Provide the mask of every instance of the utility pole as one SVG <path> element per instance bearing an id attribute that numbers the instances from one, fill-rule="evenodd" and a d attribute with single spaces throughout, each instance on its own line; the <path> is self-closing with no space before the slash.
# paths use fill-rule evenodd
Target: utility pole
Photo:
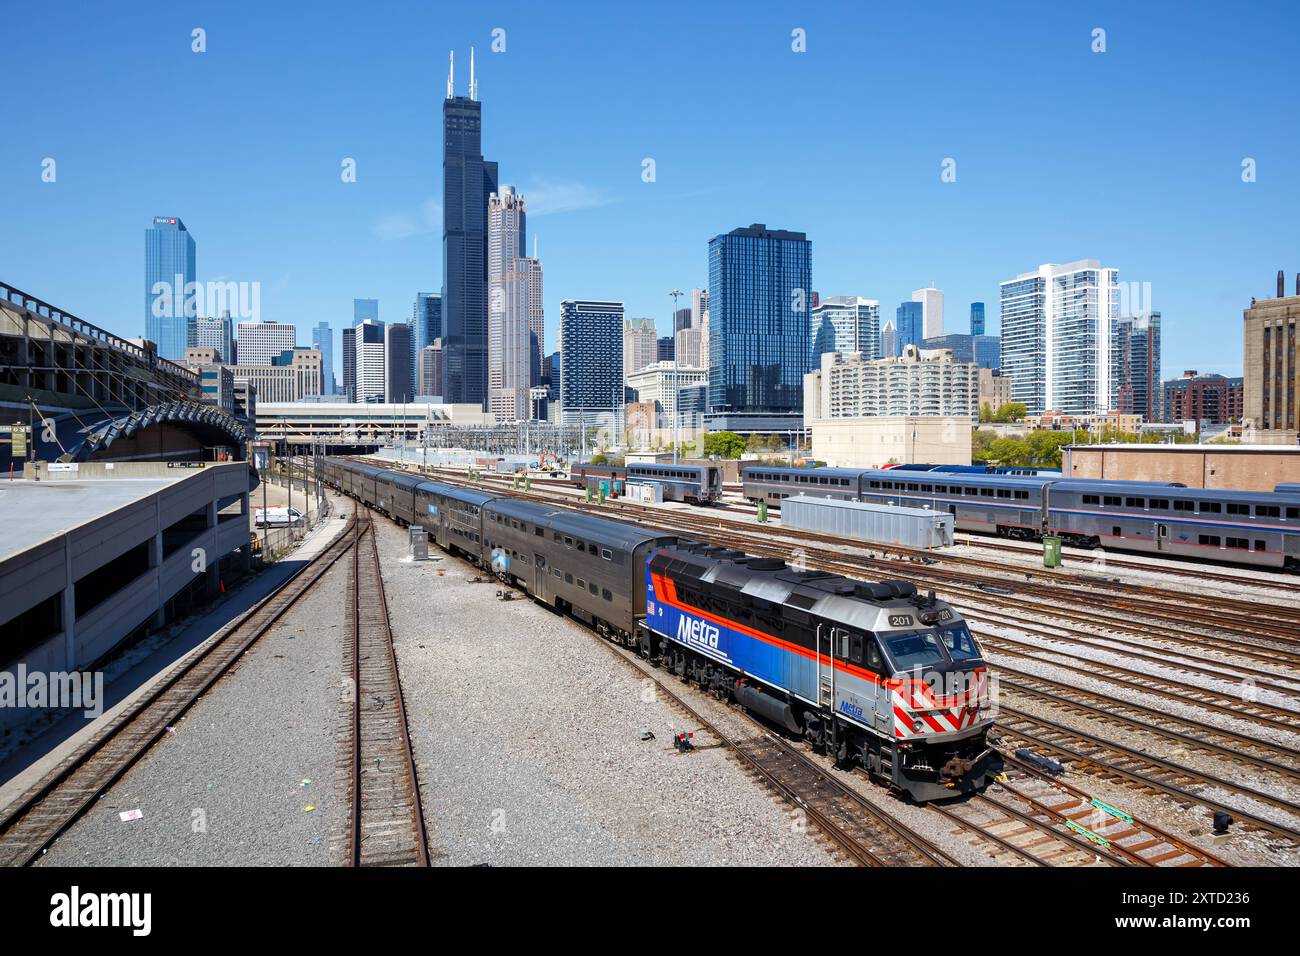
<path id="1" fill-rule="evenodd" d="M 684 293 L 680 290 L 674 289 L 669 293 L 673 300 L 673 309 L 669 319 L 674 351 L 673 364 L 673 463 L 678 465 L 679 455 L 679 401 L 680 397 L 679 374 L 679 359 L 677 345 L 676 319 L 678 300 Z"/>

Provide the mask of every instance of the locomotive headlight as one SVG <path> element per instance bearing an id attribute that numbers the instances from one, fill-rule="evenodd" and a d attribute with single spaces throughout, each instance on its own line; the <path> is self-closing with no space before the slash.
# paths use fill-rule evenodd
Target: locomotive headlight
<path id="1" fill-rule="evenodd" d="M 913 732 L 920 733 L 923 729 L 924 725 L 922 721 L 918 719 L 913 721 L 912 728 Z"/>

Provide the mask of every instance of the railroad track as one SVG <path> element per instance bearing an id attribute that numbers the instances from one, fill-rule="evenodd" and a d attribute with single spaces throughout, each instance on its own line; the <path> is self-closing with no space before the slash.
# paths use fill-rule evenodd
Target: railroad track
<path id="1" fill-rule="evenodd" d="M 1288 826 L 1202 796 L 1189 790 L 1189 786 L 1213 785 L 1271 806 L 1292 810 L 1291 803 L 1280 797 L 1218 778 L 1056 724 L 1036 722 L 1042 734 L 1028 734 L 1026 721 L 1037 720 L 1022 712 L 1013 712 L 1008 726 L 1002 729 L 1031 745 L 1044 747 L 1070 762 L 1084 764 L 1105 776 L 1169 795 L 1175 799 L 1229 812 L 1245 825 L 1270 831 L 1294 841 L 1300 833 Z M 770 544 L 737 544 L 735 537 L 753 538 L 755 534 L 744 529 L 715 529 L 716 521 L 704 516 L 683 515 L 679 511 L 657 512 L 652 520 L 661 526 L 676 525 L 678 530 L 734 547 L 739 545 L 754 553 L 783 556 L 784 551 Z M 1182 660 L 1171 661 L 1138 649 L 1143 645 L 1115 640 L 1119 647 L 1102 644 L 1100 639 L 1088 635 L 1074 636 L 1049 635 L 1056 639 L 1088 644 L 1114 653 L 1148 660 L 1222 680 L 1232 680 L 1237 674 L 1219 672 L 1203 664 L 1232 665 L 1202 656 L 1181 654 Z M 1227 696 L 1189 686 L 1178 698 L 1199 705 L 1222 697 L 1222 709 L 1241 719 L 1252 709 L 1264 712 L 1275 725 L 1294 730 L 1300 715 L 1284 708 L 1239 701 L 1229 710 Z M 858 577 L 856 563 L 833 554 L 806 563 L 828 570 L 846 572 Z M 1104 664 L 1103 669 L 1128 675 L 1129 682 L 1147 689 L 1160 684 L 1163 678 Z M 1268 758 L 1244 755 L 1244 761 L 1291 777 L 1291 768 L 1277 764 L 1269 765 Z M 1143 730 L 1177 741 L 1181 733 L 1146 721 Z M 1012 641 L 1032 653 L 1023 655 L 1042 659 L 1042 655 L 1063 653 L 1055 649 Z M 1265 680 L 1262 685 L 1279 693 L 1294 694 L 1297 689 Z M 1064 701 L 1065 709 L 1085 707 L 1077 699 Z M 1229 746 L 1217 744 L 1219 756 L 1229 756 Z M 1095 660 L 1065 653 L 1065 657 L 1075 656 L 1097 668 Z M 1198 749 L 1215 749 L 1216 745 L 1207 742 Z M 1254 669 L 1261 677 L 1270 672 Z M 560 502 L 573 508 L 574 502 Z M 979 591 L 981 599 L 991 597 Z M 725 532 L 729 540 L 719 540 Z M 1283 663 L 1276 657 L 1270 663 Z M 1126 717 L 1130 724 L 1137 719 Z"/>
<path id="2" fill-rule="evenodd" d="M 413 753 L 372 521 L 366 517 L 353 528 L 354 547 L 347 607 L 351 635 L 345 650 L 344 666 L 352 681 L 346 716 L 341 774 L 350 803 L 346 863 L 350 866 L 429 866 L 429 850 Z"/>
<path id="3" fill-rule="evenodd" d="M 1033 575 L 1048 581 L 1023 581 L 1007 576 L 1023 573 L 1004 564 L 965 557 L 936 557 L 933 552 L 878 545 L 863 545 L 873 552 L 894 553 L 925 563 L 908 564 L 908 574 L 920 585 L 942 588 L 990 604 L 1010 604 L 985 588 L 1014 586 L 1017 611 L 1047 614 L 1091 626 L 1101 626 L 1143 637 L 1159 636 L 1169 641 L 1222 650 L 1225 641 L 1235 649 L 1262 659 L 1266 652 L 1258 647 L 1261 635 L 1285 645 L 1269 654 L 1270 659 L 1300 664 L 1300 608 L 1252 601 L 1248 606 L 1241 602 L 1136 585 L 1123 586 L 1120 594 L 1100 593 L 1098 585 L 1114 590 L 1114 583 L 1102 581 L 1082 582 L 1067 573 L 1035 569 Z M 610 516 L 637 524 L 649 524 L 751 549 L 770 543 L 776 533 L 788 538 L 792 546 L 824 554 L 852 568 L 855 577 L 866 571 L 897 576 L 898 561 L 842 554 L 842 541 L 831 535 L 777 528 L 762 529 L 709 517 L 708 508 L 690 512 L 679 509 L 648 509 L 643 505 L 611 500 L 598 510 L 620 512 Z M 511 495 L 560 505 L 570 510 L 593 511 L 582 499 L 550 488 L 514 489 L 508 479 L 484 478 Z M 465 484 L 464 476 L 453 472 L 435 478 Z M 966 568 L 982 568 L 994 574 L 939 566 L 951 562 Z M 1211 630 L 1213 635 L 1188 631 L 1189 623 Z M 1088 614 L 1070 610 L 1070 606 L 1087 606 Z M 1168 619 L 1172 627 L 1154 623 L 1153 618 Z"/>
<path id="4" fill-rule="evenodd" d="M 0 865 L 21 866 L 32 863 L 176 724 L 200 697 L 234 666 L 250 648 L 352 548 L 352 534 L 358 518 L 352 516 L 343 534 L 278 588 L 241 617 L 223 633 L 211 638 L 176 666 L 128 708 L 96 732 L 52 773 L 37 783 L 5 810 L 0 822 Z"/>
<path id="5" fill-rule="evenodd" d="M 1168 796 L 1185 805 L 1200 805 L 1212 811 L 1226 812 L 1245 828 L 1269 832 L 1300 846 L 1300 829 L 1188 789 L 1193 786 L 1215 787 L 1294 814 L 1298 811 L 1293 801 L 1262 792 L 1071 728 L 1002 706 L 995 727 L 995 734 L 1012 749 L 1027 748 L 1041 755 L 1050 755 L 1066 766 L 1086 767 L 1095 775 Z"/>
<path id="6" fill-rule="evenodd" d="M 964 829 L 975 831 L 975 837 L 994 844 L 993 858 L 1002 864 L 1052 866 L 1227 866 L 1221 859 L 1119 809 L 1110 806 L 1083 791 L 1047 777 L 1011 757 L 1003 779 L 962 803 L 930 807 Z"/>
<path id="7" fill-rule="evenodd" d="M 1245 607 L 1238 598 L 1180 591 L 1154 585 L 1119 582 L 1098 578 L 1083 580 L 1071 572 L 1035 567 L 1031 572 L 1039 580 L 1029 588 L 1041 597 L 1058 598 L 1062 588 L 1080 593 L 1085 587 L 1095 599 L 1097 589 L 1119 593 L 1100 596 L 1122 611 L 1137 607 L 1145 614 L 1157 607 L 1185 624 L 1189 619 L 1250 638 L 1261 632 L 1292 640 L 1300 639 L 1300 606 L 1253 601 Z M 1020 575 L 1025 569 L 994 560 L 965 555 L 952 555 L 900 546 L 872 544 L 870 550 L 928 562 L 927 567 L 935 574 L 950 576 L 951 581 L 1006 581 L 1008 575 Z M 482 482 L 498 485 L 516 495 L 540 497 L 575 509 L 585 503 L 582 498 L 552 488 L 537 486 L 528 491 L 513 488 L 510 478 L 484 474 Z M 794 540 L 839 544 L 834 535 L 770 526 L 762 533 L 766 538 L 777 532 Z M 655 514 L 672 519 L 711 523 L 710 512 L 736 510 L 730 506 L 687 512 L 677 509 L 654 509 Z M 648 513 L 644 505 L 609 498 L 603 507 L 639 515 Z M 1252 585 L 1252 580 L 1206 571 L 1200 578 Z M 441 469 L 438 478 L 465 481 L 464 475 L 452 469 Z M 759 530 L 734 522 L 727 522 L 740 534 L 760 534 Z M 957 569 L 956 565 L 993 573 L 993 579 Z M 1300 584 L 1279 581 L 1279 590 L 1300 591 Z M 1223 619 L 1226 612 L 1235 622 L 1249 625 L 1235 629 Z M 1107 566 L 1125 566 L 1107 555 Z M 1146 603 L 1136 606 L 1134 598 L 1140 598 Z M 934 567 L 947 564 L 955 566 L 948 568 Z M 1145 566 L 1128 562 L 1139 569 Z"/>

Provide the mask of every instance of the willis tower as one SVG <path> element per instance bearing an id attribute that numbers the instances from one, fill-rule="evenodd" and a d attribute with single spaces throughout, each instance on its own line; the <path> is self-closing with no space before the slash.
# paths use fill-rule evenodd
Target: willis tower
<path id="1" fill-rule="evenodd" d="M 443 113 L 444 154 L 443 163 L 443 373 L 442 394 L 444 402 L 472 404 L 487 408 L 488 395 L 488 198 L 498 187 L 497 163 L 484 161 L 481 148 L 481 104 L 478 100 L 472 50 L 468 96 L 456 96 L 454 84 L 454 52 L 451 60 Z"/>

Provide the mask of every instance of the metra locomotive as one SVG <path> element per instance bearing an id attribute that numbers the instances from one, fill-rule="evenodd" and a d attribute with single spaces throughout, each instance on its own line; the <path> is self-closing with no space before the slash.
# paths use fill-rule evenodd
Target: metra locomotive
<path id="1" fill-rule="evenodd" d="M 950 606 L 900 580 L 869 584 L 692 542 L 615 521 L 556 509 L 552 506 L 439 483 L 361 463 L 329 459 L 324 470 L 326 482 L 404 524 L 422 526 L 439 545 L 488 569 L 558 612 L 572 614 L 608 638 L 638 650 L 647 659 L 806 738 L 845 764 L 857 763 L 887 785 L 922 801 L 982 788 L 1000 768 L 1000 757 L 985 741 L 992 720 L 987 669 L 978 646 L 963 620 Z"/>
<path id="2" fill-rule="evenodd" d="M 1027 476 L 888 470 L 771 468 L 756 466 L 743 470 L 744 497 L 776 506 L 792 493 L 946 510 L 955 516 L 957 529 L 1014 538 L 1039 539 L 1044 533 L 1058 535 L 1073 546 L 1156 553 L 1227 563 L 1254 565 L 1300 571 L 1300 494 L 1281 485 L 1272 493 L 1186 487 L 1176 483 L 1070 479 L 1049 475 Z"/>

